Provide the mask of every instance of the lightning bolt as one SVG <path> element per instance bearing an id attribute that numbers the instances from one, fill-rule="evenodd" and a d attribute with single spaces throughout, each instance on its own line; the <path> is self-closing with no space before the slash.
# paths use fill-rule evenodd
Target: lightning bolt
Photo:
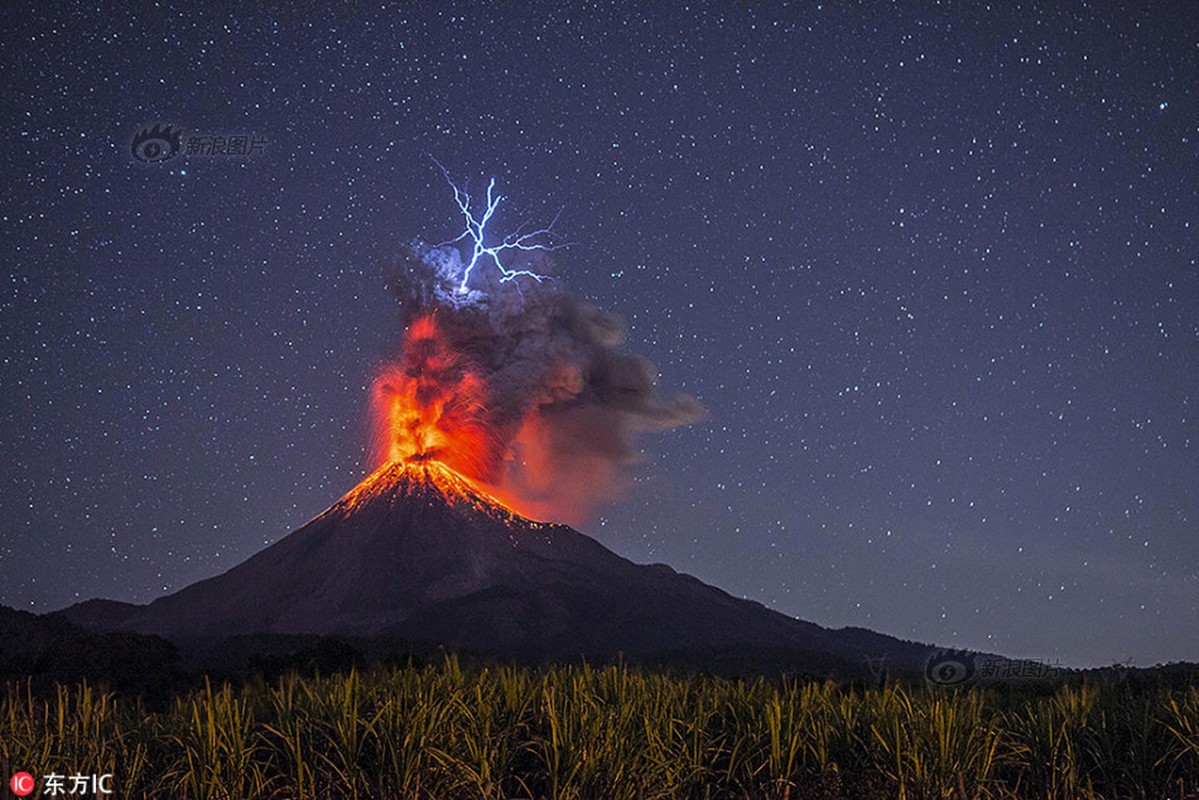
<path id="1" fill-rule="evenodd" d="M 516 270 L 505 267 L 500 258 L 501 253 L 509 250 L 532 251 L 552 251 L 568 246 L 549 243 L 545 240 L 553 235 L 553 228 L 561 211 L 548 226 L 534 231 L 522 232 L 523 225 L 499 243 L 489 246 L 485 242 L 486 227 L 501 202 L 505 199 L 504 195 L 494 193 L 496 179 L 491 177 L 486 194 L 486 207 L 481 216 L 477 218 L 471 209 L 471 196 L 454 183 L 445 167 L 433 158 L 453 191 L 455 200 L 465 220 L 466 228 L 459 236 L 440 245 L 452 245 L 469 238 L 473 245 L 471 257 L 464 269 L 458 292 L 468 292 L 468 285 L 472 272 L 481 259 L 489 258 L 500 272 L 499 282 L 506 283 L 520 277 L 529 277 L 540 283 L 551 277 L 528 270 Z"/>

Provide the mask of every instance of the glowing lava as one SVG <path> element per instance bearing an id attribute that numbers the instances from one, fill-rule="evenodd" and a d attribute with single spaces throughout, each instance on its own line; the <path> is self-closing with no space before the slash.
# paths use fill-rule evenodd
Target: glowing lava
<path id="1" fill-rule="evenodd" d="M 324 513 L 343 514 L 355 508 L 382 499 L 393 501 L 399 497 L 429 498 L 429 490 L 439 493 L 452 507 L 469 509 L 505 524 L 519 523 L 527 530 L 542 530 L 553 526 L 529 518 L 512 509 L 510 505 L 437 460 L 418 461 L 394 461 L 384 464 L 350 491 L 336 504 Z"/>
<path id="2" fill-rule="evenodd" d="M 437 466 L 420 473 L 448 494 L 461 494 L 461 481 L 467 481 L 480 495 L 514 513 L 519 513 L 508 499 L 497 497 L 494 486 L 501 471 L 504 454 L 503 441 L 487 420 L 487 383 L 481 367 L 464 354 L 453 349 L 439 327 L 435 313 L 416 318 L 406 330 L 400 363 L 386 367 L 375 380 L 372 394 L 377 462 L 385 466 L 391 464 Z"/>

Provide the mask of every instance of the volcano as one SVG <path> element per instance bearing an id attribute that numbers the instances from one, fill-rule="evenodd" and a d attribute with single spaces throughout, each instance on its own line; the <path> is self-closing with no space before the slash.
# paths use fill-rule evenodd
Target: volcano
<path id="1" fill-rule="evenodd" d="M 613 657 L 765 651 L 821 659 L 860 669 L 866 658 L 886 658 L 890 667 L 920 670 L 932 649 L 859 628 L 832 630 L 777 613 L 755 602 L 743 600 L 664 565 L 638 565 L 611 552 L 596 541 L 564 525 L 540 523 L 519 515 L 437 460 L 388 462 L 312 521 L 227 572 L 141 606 L 97 600 L 79 604 L 62 612 L 67 619 L 89 628 L 157 634 L 173 640 L 214 639 L 242 634 L 308 634 L 430 642 L 474 652 L 531 661 Z"/>

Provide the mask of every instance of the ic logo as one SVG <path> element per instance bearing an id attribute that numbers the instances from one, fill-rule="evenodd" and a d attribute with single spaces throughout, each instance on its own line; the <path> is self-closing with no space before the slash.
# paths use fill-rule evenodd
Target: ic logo
<path id="1" fill-rule="evenodd" d="M 131 145 L 131 153 L 135 159 L 148 163 L 161 163 L 177 156 L 181 149 L 182 130 L 174 128 L 170 125 L 155 124 L 151 127 L 145 127 L 134 136 Z"/>
<path id="2" fill-rule="evenodd" d="M 29 795 L 36 789 L 36 783 L 34 777 L 30 774 L 26 772 L 18 772 L 12 775 L 10 782 L 10 787 L 12 792 L 19 797 L 24 797 Z"/>

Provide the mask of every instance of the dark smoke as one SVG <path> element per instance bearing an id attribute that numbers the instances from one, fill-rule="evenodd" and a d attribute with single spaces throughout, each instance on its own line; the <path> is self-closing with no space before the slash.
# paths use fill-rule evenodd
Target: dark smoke
<path id="1" fill-rule="evenodd" d="M 664 400 L 657 392 L 657 373 L 650 361 L 624 351 L 625 329 L 621 318 L 580 301 L 552 278 L 539 282 L 525 276 L 502 284 L 481 263 L 472 275 L 472 291 L 457 291 L 463 265 L 455 248 L 415 245 L 410 263 L 395 283 L 406 323 L 432 312 L 449 345 L 482 374 L 487 392 L 486 420 L 498 443 L 498 453 L 484 474 L 472 476 L 517 500 L 522 509 L 541 518 L 577 522 L 598 502 L 613 498 L 622 487 L 624 468 L 638 458 L 633 442 L 638 432 L 666 430 L 698 421 L 705 414 L 699 402 L 686 395 Z M 544 274 L 550 270 L 547 256 L 539 253 L 534 264 L 521 265 Z"/>

